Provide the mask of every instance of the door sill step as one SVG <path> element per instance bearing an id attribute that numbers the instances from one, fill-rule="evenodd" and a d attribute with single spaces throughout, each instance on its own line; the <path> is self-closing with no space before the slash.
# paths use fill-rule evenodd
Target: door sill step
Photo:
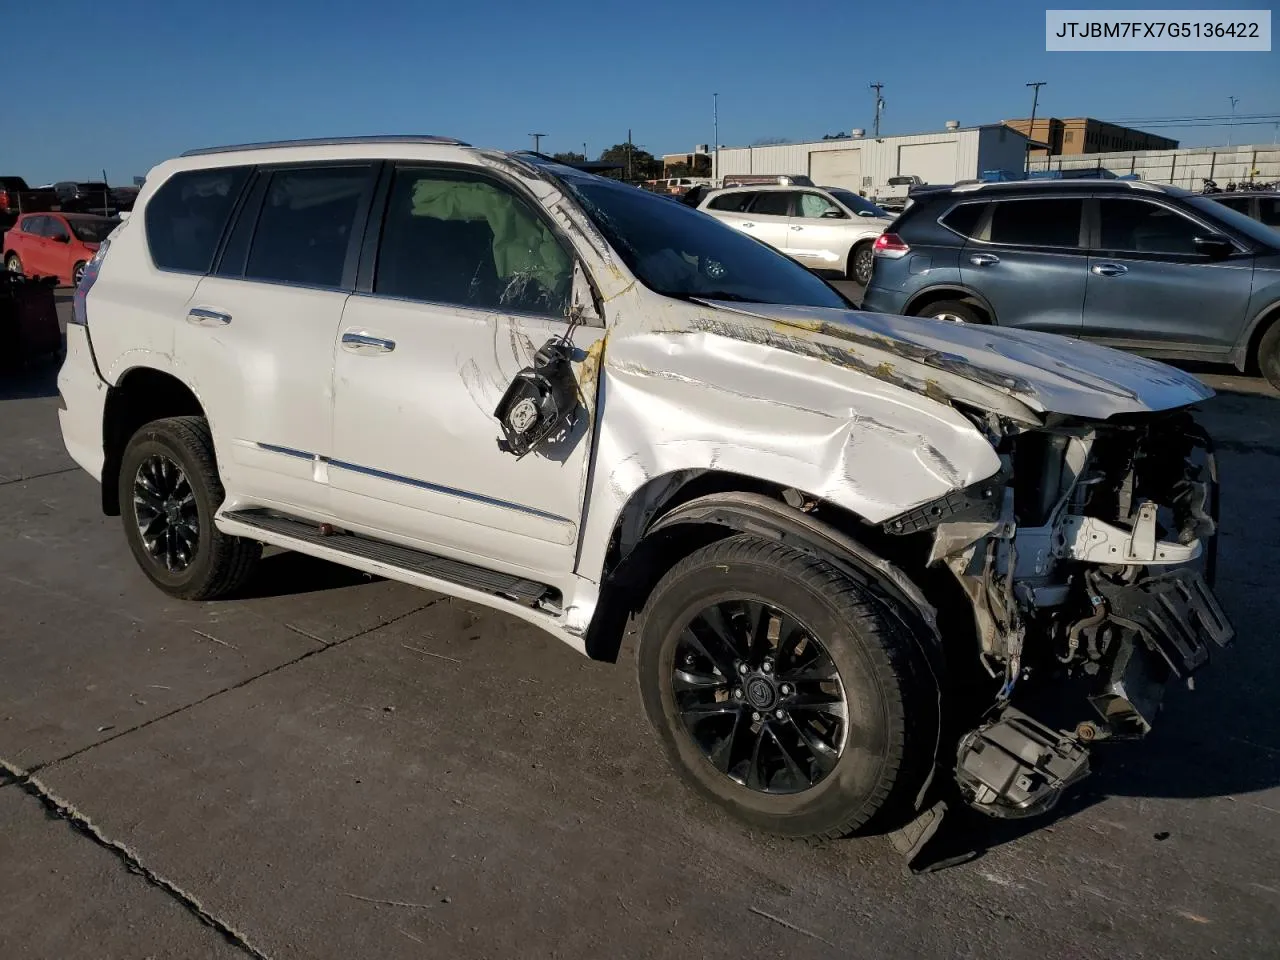
<path id="1" fill-rule="evenodd" d="M 366 536 L 329 527 L 266 510 L 253 509 L 227 512 L 224 517 L 244 525 L 352 556 L 385 564 L 418 574 L 428 576 L 503 598 L 530 607 L 557 608 L 562 600 L 559 591 L 545 584 Z"/>

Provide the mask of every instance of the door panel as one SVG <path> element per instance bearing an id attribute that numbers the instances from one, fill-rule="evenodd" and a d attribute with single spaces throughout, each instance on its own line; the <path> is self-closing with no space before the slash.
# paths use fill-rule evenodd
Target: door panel
<path id="1" fill-rule="evenodd" d="M 1242 333 L 1252 287 L 1253 257 L 1242 250 L 1218 261 L 1195 251 L 1194 237 L 1217 232 L 1170 206 L 1145 199 L 1102 197 L 1097 199 L 1099 223 L 1098 247 L 1090 257 L 1083 330 L 1090 337 L 1148 344 L 1153 348 L 1181 344 L 1212 352 L 1232 348 Z"/>
<path id="2" fill-rule="evenodd" d="M 834 150 L 811 151 L 809 155 L 809 175 L 812 182 L 817 185 L 826 187 L 841 186 L 856 192 L 862 187 L 861 156 L 861 148 L 842 148 Z"/>
<path id="3" fill-rule="evenodd" d="M 175 351 L 210 418 L 229 494 L 242 502 L 267 502 L 303 515 L 328 516 L 329 506 L 327 458 L 332 449 L 333 347 L 349 290 L 354 284 L 359 231 L 364 226 L 374 182 L 372 163 L 305 165 L 264 170 L 231 235 L 252 234 L 235 269 L 227 269 L 225 255 L 216 275 L 202 278 L 175 332 Z"/>
<path id="4" fill-rule="evenodd" d="M 781 251 L 786 251 L 788 247 L 791 222 L 791 191 L 762 191 L 756 197 L 740 227 L 747 233 Z"/>
<path id="5" fill-rule="evenodd" d="M 239 497 L 287 505 L 301 513 L 326 515 L 330 507 L 322 458 L 329 454 L 332 441 L 332 392 L 333 346 L 348 293 L 343 291 L 307 289 L 281 284 L 208 277 L 202 278 L 184 316 L 175 323 L 175 355 L 209 416 L 227 489 Z"/>
<path id="6" fill-rule="evenodd" d="M 842 270 L 849 251 L 855 239 L 854 221 L 835 203 L 818 193 L 802 192 L 795 197 L 794 215 L 789 218 L 788 254 L 812 269 Z"/>
<path id="7" fill-rule="evenodd" d="M 962 282 L 984 295 L 993 307 L 998 325 L 1078 335 L 1081 327 L 1088 265 L 1087 251 L 1082 240 L 1084 198 L 995 200 L 983 211 L 973 238 L 967 241 L 959 259 Z"/>
<path id="8" fill-rule="evenodd" d="M 571 431 L 519 460 L 499 448 L 500 427 L 492 414 L 513 377 L 548 339 L 564 334 L 575 258 L 537 205 L 509 183 L 481 170 L 404 165 L 397 168 L 390 182 L 375 267 L 365 289 L 348 300 L 335 346 L 334 442 L 329 474 L 335 512 L 343 521 L 435 552 L 552 582 L 571 573 L 589 460 L 594 395 L 587 394 Z M 579 327 L 573 335 L 580 364 L 604 329 Z"/>
<path id="9" fill-rule="evenodd" d="M 428 546 L 541 573 L 570 572 L 581 509 L 595 397 L 584 397 L 588 405 L 571 435 L 548 451 L 538 450 L 518 461 L 497 447 L 501 433 L 493 412 L 514 374 L 532 363 L 535 349 L 567 328 L 563 321 L 359 295 L 348 301 L 341 332 L 395 344 L 390 350 L 367 351 L 341 342 L 336 354 L 334 448 L 330 474 L 335 512 L 345 520 L 414 539 Z M 580 355 L 604 335 L 600 328 L 578 328 L 573 338 Z"/>
<path id="10" fill-rule="evenodd" d="M 46 276 L 51 275 L 49 247 L 53 246 L 51 241 L 44 236 L 51 219 L 47 217 L 40 217 L 36 224 L 37 232 L 26 235 L 25 244 L 26 249 L 22 255 L 25 274 L 32 277 Z"/>

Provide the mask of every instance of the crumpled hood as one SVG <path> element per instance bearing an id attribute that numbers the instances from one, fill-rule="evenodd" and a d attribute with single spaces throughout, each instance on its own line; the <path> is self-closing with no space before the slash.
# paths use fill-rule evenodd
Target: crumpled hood
<path id="1" fill-rule="evenodd" d="M 813 339 L 833 350 L 844 350 L 871 365 L 869 369 L 890 379 L 898 375 L 982 406 L 981 396 L 967 396 L 953 389 L 957 376 L 979 386 L 982 394 L 994 390 L 1018 401 L 1039 414 L 1054 413 L 1101 420 L 1118 414 L 1160 411 L 1183 406 L 1212 397 L 1215 393 L 1192 375 L 1158 362 L 1072 338 L 1040 332 L 837 309 L 707 301 L 718 309 L 774 321 L 776 331 Z M 936 379 L 927 372 L 938 371 Z"/>

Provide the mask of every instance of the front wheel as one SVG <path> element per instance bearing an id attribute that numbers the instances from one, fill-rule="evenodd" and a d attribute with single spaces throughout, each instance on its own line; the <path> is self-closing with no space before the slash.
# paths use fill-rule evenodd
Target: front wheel
<path id="1" fill-rule="evenodd" d="M 920 647 L 880 598 L 824 561 L 779 543 L 737 535 L 698 550 L 669 571 L 655 589 L 644 611 L 638 651 L 639 684 L 644 706 L 671 762 L 690 786 L 743 821 L 770 832 L 793 837 L 838 837 L 864 826 L 878 813 L 890 813 L 917 794 L 931 765 L 938 734 L 937 690 Z"/>
<path id="2" fill-rule="evenodd" d="M 847 272 L 850 279 L 865 287 L 871 279 L 874 263 L 873 251 L 871 243 L 864 242 L 855 246 L 849 255 Z"/>
<path id="3" fill-rule="evenodd" d="M 20 276 L 24 274 L 24 268 L 20 258 L 17 253 L 10 253 L 5 261 L 5 267 L 9 273 Z"/>
<path id="4" fill-rule="evenodd" d="M 72 286 L 77 287 L 78 288 L 83 277 L 86 265 L 85 262 L 78 262 L 73 266 L 72 277 Z"/>
<path id="5" fill-rule="evenodd" d="M 132 437 L 123 454 L 119 476 L 121 512 L 127 541 L 142 571 L 167 594 L 186 600 L 208 600 L 231 594 L 249 578 L 261 554 L 261 543 L 221 533 L 214 525 L 214 516 L 225 495 L 217 470 L 211 433 L 205 418 L 188 416 L 156 420 L 141 427 Z"/>

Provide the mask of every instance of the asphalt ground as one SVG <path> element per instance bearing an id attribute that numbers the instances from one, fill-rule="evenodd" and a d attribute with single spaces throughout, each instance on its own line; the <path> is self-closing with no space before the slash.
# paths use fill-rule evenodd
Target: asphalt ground
<path id="1" fill-rule="evenodd" d="M 1049 817 L 1020 823 L 957 817 L 937 840 L 969 858 L 941 871 L 911 877 L 883 837 L 810 845 L 753 835 L 689 794 L 669 770 L 640 712 L 629 643 L 617 665 L 587 661 L 540 631 L 479 607 L 282 552 L 268 558 L 242 599 L 184 604 L 159 594 L 133 565 L 117 519 L 100 515 L 97 485 L 68 459 L 57 433 L 55 367 L 46 365 L 0 381 L 0 758 L 0 953 L 17 958 L 696 957 L 1263 957 L 1280 955 L 1280 589 L 1280 402 L 1255 380 L 1201 372 L 1221 393 L 1201 411 L 1219 444 L 1224 487 L 1219 592 L 1240 636 L 1189 689 L 1173 689 L 1156 730 L 1145 742 L 1096 750 L 1095 772 Z"/>

